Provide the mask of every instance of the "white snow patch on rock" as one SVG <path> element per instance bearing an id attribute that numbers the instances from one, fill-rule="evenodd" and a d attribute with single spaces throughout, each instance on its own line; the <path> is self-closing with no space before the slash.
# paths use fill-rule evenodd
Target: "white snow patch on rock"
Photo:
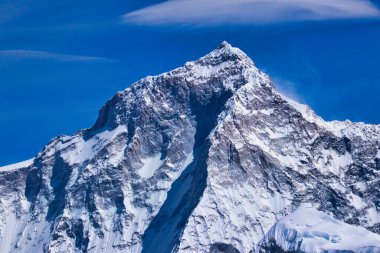
<path id="1" fill-rule="evenodd" d="M 156 154 L 156 155 L 143 159 L 142 160 L 143 165 L 141 169 L 138 171 L 140 176 L 144 178 L 148 178 L 152 177 L 155 171 L 163 164 L 164 160 L 161 160 L 161 154 Z"/>
<path id="2" fill-rule="evenodd" d="M 101 150 L 108 144 L 113 141 L 115 137 L 122 133 L 127 132 L 126 126 L 119 126 L 114 129 L 110 131 L 104 131 L 96 135 L 89 140 L 85 140 L 81 137 L 77 137 L 75 148 L 62 153 L 62 158 L 70 165 L 83 163 L 85 161 L 90 159 Z"/>

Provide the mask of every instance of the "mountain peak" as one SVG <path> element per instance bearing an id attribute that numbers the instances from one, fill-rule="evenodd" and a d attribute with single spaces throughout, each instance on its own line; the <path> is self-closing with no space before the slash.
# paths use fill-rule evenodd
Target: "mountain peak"
<path id="1" fill-rule="evenodd" d="M 157 251 L 186 253 L 195 252 L 286 252 L 292 244 L 303 252 L 346 250 L 357 252 L 379 252 L 380 246 L 380 191 L 378 176 L 380 168 L 380 128 L 364 125 L 355 125 L 323 122 L 307 108 L 278 94 L 273 88 L 269 77 L 255 67 L 250 58 L 241 50 L 223 42 L 218 48 L 197 60 L 166 73 L 142 79 L 116 95 L 103 107 L 94 128 L 53 139 L 33 160 L 0 170 L 0 247 L 3 252 L 116 252 L 148 253 Z M 357 244 L 352 238 L 358 232 L 370 240 Z M 316 222 L 310 223 L 310 216 L 320 217 Z M 346 224 L 361 226 L 360 231 Z M 352 232 L 335 234 L 343 229 Z M 348 247 L 343 241 L 356 243 Z M 308 244 L 304 239 L 307 233 Z"/>
<path id="2" fill-rule="evenodd" d="M 155 76 L 149 76 L 140 80 L 123 91 L 115 95 L 101 110 L 97 121 L 91 130 L 98 130 L 107 127 L 113 128 L 121 124 L 127 124 L 128 117 L 130 110 L 125 107 L 130 104 L 126 102 L 133 92 L 139 94 L 136 98 L 136 106 L 143 107 L 148 110 L 152 105 L 150 101 L 156 101 L 156 103 L 162 103 L 157 97 L 153 96 L 149 98 L 156 89 L 170 89 L 165 92 L 172 92 L 179 89 L 186 93 L 176 93 L 171 95 L 186 104 L 192 96 L 196 96 L 205 103 L 216 94 L 223 93 L 233 93 L 246 84 L 249 83 L 271 86 L 271 82 L 264 73 L 257 69 L 252 60 L 240 49 L 232 46 L 224 40 L 220 46 L 204 56 L 194 61 L 188 62 L 183 66 L 162 74 Z M 165 99 L 171 100 L 170 97 Z"/>
<path id="3" fill-rule="evenodd" d="M 211 63 L 211 65 L 218 65 L 222 63 L 230 61 L 231 62 L 237 67 L 241 66 L 248 67 L 255 67 L 253 61 L 249 58 L 247 54 L 240 49 L 236 47 L 231 46 L 228 42 L 224 41 L 215 49 L 208 54 L 200 58 L 200 59 L 194 62 L 200 62 Z"/>
<path id="4" fill-rule="evenodd" d="M 233 47 L 226 41 L 222 41 L 218 48 L 220 49 L 222 48 L 229 47 Z"/>

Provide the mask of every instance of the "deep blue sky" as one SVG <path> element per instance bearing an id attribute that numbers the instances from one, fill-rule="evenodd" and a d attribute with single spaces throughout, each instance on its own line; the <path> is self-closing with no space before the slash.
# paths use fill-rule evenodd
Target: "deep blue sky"
<path id="1" fill-rule="evenodd" d="M 245 22 L 217 22 L 212 24 L 176 23 L 171 21 L 158 25 L 153 21 L 143 22 L 132 21 L 122 22 L 121 15 L 149 6 L 160 1 L 120 0 L 103 1 L 93 0 L 76 1 L 72 0 L 55 1 L 29 0 L 0 0 L 0 166 L 33 157 L 53 137 L 60 134 L 71 134 L 77 130 L 91 126 L 95 122 L 99 108 L 117 91 L 123 89 L 144 76 L 157 74 L 182 65 L 186 61 L 195 59 L 214 49 L 221 41 L 226 40 L 247 53 L 261 69 L 270 74 L 279 88 L 302 102 L 309 104 L 317 113 L 327 120 L 336 119 L 380 123 L 380 18 L 374 17 L 344 18 L 340 19 L 322 18 L 316 20 L 297 22 L 285 19 L 274 22 L 259 22 L 249 20 Z"/>

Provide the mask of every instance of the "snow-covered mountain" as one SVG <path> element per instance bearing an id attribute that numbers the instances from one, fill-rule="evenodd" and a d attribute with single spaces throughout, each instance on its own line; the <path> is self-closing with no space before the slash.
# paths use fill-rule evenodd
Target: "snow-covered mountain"
<path id="1" fill-rule="evenodd" d="M 380 252 L 380 126 L 338 121 L 326 122 L 310 109 L 278 93 L 275 89 L 269 77 L 257 69 L 249 57 L 240 50 L 224 42 L 219 47 L 207 55 L 170 72 L 140 80 L 109 100 L 101 110 L 94 126 L 69 136 L 59 136 L 50 141 L 34 159 L 18 164 L 0 168 L 0 252 L 163 252 L 241 252 Z"/>

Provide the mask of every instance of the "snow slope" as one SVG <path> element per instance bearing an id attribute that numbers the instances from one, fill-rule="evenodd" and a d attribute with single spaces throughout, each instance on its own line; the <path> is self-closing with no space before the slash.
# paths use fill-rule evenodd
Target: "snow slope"
<path id="1" fill-rule="evenodd" d="M 353 226 L 337 220 L 330 216 L 307 205 L 301 205 L 291 214 L 282 218 L 274 225 L 260 242 L 256 250 L 258 253 L 262 247 L 269 247 L 271 243 L 279 246 L 286 251 L 318 253 L 316 252 L 329 252 L 346 251 L 374 253 L 380 252 L 380 235 L 372 233 L 364 228 Z"/>
<path id="2" fill-rule="evenodd" d="M 25 167 L 29 167 L 32 163 L 33 165 L 34 158 L 30 159 L 20 162 L 13 164 L 0 167 L 0 171 L 11 171 L 17 169 L 23 168 Z"/>

